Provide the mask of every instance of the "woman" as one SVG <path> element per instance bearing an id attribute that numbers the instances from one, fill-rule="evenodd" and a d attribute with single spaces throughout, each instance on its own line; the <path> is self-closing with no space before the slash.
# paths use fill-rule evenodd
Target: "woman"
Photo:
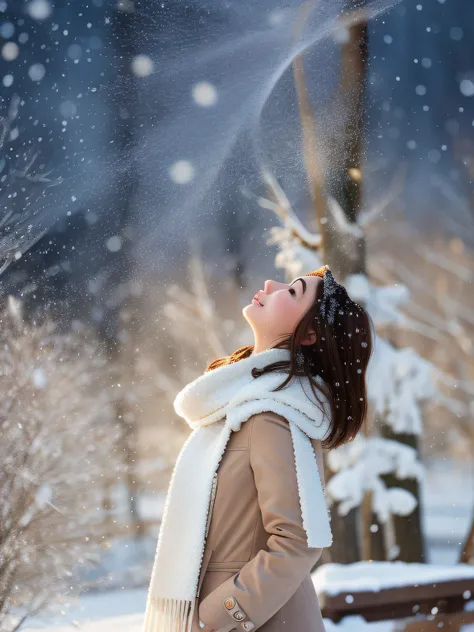
<path id="1" fill-rule="evenodd" d="M 321 632 L 325 629 L 310 573 L 324 548 L 332 544 L 329 512 L 325 503 L 322 448 L 331 449 L 353 439 L 360 429 L 367 411 L 365 375 L 372 348 L 372 323 L 367 311 L 350 299 L 344 287 L 336 282 L 327 265 L 287 284 L 269 280 L 242 312 L 253 330 L 255 345 L 239 348 L 230 356 L 212 362 L 201 376 L 186 386 L 175 398 L 175 410 L 193 429 L 177 459 L 168 490 L 149 590 L 143 632 L 222 632 L 260 630 L 264 632 Z"/>

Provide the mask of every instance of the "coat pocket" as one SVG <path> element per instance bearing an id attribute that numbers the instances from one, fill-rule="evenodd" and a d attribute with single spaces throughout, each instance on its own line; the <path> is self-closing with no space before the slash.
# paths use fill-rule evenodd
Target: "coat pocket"
<path id="1" fill-rule="evenodd" d="M 229 632 L 234 629 L 236 630 L 237 623 L 230 618 L 223 606 L 221 598 L 215 598 L 212 594 L 219 586 L 233 576 L 234 572 L 221 571 L 217 573 L 206 573 L 202 586 L 201 596 L 198 602 L 198 614 L 199 620 L 204 622 L 216 632 Z"/>

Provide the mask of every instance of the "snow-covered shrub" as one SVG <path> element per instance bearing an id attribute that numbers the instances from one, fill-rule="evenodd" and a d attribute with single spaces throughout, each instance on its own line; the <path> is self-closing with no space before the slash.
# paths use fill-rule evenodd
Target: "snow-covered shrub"
<path id="1" fill-rule="evenodd" d="M 0 315 L 0 591 L 0 629 L 9 632 L 17 629 L 21 620 L 63 599 L 69 592 L 78 590 L 80 570 L 95 560 L 96 546 L 101 539 L 99 528 L 102 517 L 103 489 L 107 481 L 116 478 L 119 467 L 115 449 L 117 434 L 111 402 L 107 362 L 97 342 L 84 334 L 58 333 L 53 323 L 46 318 L 41 324 L 26 325 L 21 316 L 21 306 L 10 297 L 7 308 Z"/>

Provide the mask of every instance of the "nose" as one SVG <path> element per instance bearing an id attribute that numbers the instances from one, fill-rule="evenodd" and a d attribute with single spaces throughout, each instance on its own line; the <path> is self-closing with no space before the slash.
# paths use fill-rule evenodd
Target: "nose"
<path id="1" fill-rule="evenodd" d="M 266 280 L 264 286 L 264 293 L 266 294 L 270 294 L 274 291 L 286 287 L 285 284 L 281 283 L 271 280 Z"/>

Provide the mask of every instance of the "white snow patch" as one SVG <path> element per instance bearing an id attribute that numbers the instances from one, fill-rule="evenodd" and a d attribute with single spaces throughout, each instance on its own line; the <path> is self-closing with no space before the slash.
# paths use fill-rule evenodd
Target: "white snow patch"
<path id="1" fill-rule="evenodd" d="M 350 564 L 327 563 L 318 568 L 312 575 L 313 583 L 317 592 L 323 592 L 329 595 L 336 595 L 342 592 L 357 592 L 370 591 L 377 592 L 383 589 L 420 584 L 430 584 L 435 582 L 462 579 L 474 579 L 474 566 L 466 564 L 446 565 L 437 565 L 417 563 L 406 563 L 401 561 L 387 562 L 373 562 L 363 561 Z"/>

